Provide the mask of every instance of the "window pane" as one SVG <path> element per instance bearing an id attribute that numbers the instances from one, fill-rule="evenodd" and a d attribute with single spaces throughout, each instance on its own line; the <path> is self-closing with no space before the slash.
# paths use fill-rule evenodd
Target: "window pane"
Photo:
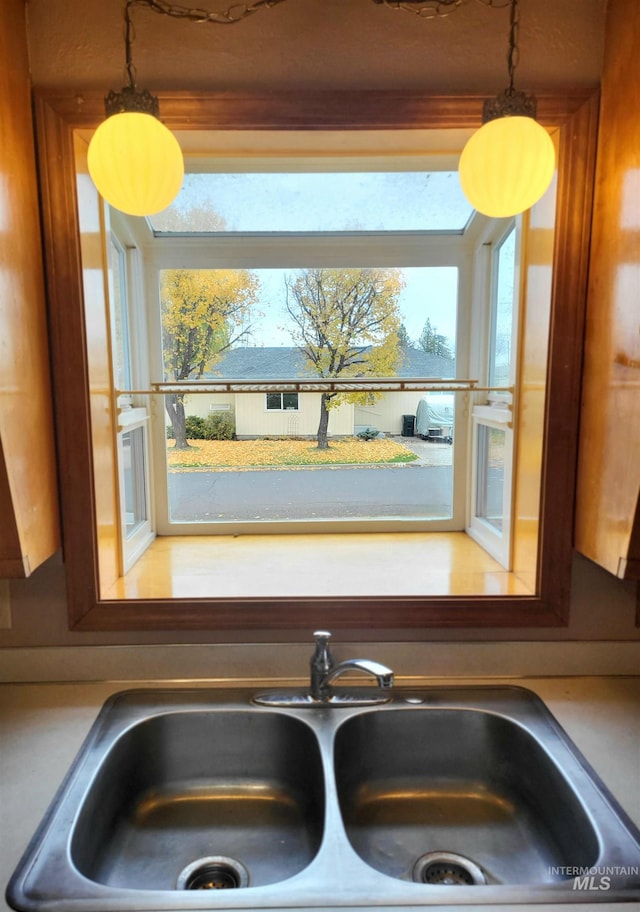
<path id="1" fill-rule="evenodd" d="M 110 277 L 110 300 L 111 326 L 113 357 L 114 385 L 116 389 L 126 389 L 131 388 L 131 371 L 126 287 L 126 263 L 124 251 L 115 241 L 113 235 L 109 238 L 108 253 Z"/>
<path id="2" fill-rule="evenodd" d="M 490 371 L 489 382 L 493 385 L 509 385 L 511 380 L 512 346 L 514 312 L 516 292 L 515 285 L 515 252 L 516 232 L 514 227 L 496 251 L 496 255 L 492 304 L 492 329 Z"/>
<path id="3" fill-rule="evenodd" d="M 476 516 L 485 520 L 498 531 L 502 531 L 504 514 L 503 493 L 506 448 L 506 436 L 503 430 L 480 424 L 477 429 L 478 438 L 477 443 L 477 475 Z"/>
<path id="4" fill-rule="evenodd" d="M 458 271 L 455 267 L 368 268 L 350 267 L 311 268 L 307 269 L 205 270 L 162 270 L 160 275 L 165 376 L 167 380 L 239 379 L 256 383 L 252 391 L 170 395 L 165 398 L 169 436 L 167 443 L 169 517 L 172 523 L 259 522 L 297 520 L 451 520 L 453 513 L 454 394 L 434 398 L 435 418 L 421 431 L 405 436 L 406 417 L 416 417 L 423 394 L 422 390 L 331 394 L 324 400 L 321 391 L 260 390 L 259 381 L 333 379 L 347 382 L 353 377 L 454 378 L 457 322 Z M 210 416 L 223 403 L 233 413 L 233 439 L 219 439 Z M 411 464 L 412 472 L 397 472 L 397 464 Z M 324 419 L 327 448 L 319 444 Z M 301 471 L 273 471 L 294 466 Z"/>
<path id="5" fill-rule="evenodd" d="M 122 434 L 122 464 L 124 487 L 124 507 L 126 534 L 127 538 L 131 537 L 138 527 L 147 520 L 144 440 L 144 429 L 139 427 Z"/>
<path id="6" fill-rule="evenodd" d="M 177 200 L 169 208 L 149 218 L 154 232 L 243 232 L 394 231 L 425 230 L 462 232 L 474 211 L 462 193 L 457 172 L 398 172 L 308 173 L 279 173 L 187 174 Z"/>

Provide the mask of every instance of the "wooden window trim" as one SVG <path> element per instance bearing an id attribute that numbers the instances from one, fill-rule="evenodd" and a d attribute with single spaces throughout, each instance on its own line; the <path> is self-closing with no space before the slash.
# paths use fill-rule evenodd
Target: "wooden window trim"
<path id="1" fill-rule="evenodd" d="M 229 599 L 110 601 L 99 598 L 96 519 L 81 257 L 77 215 L 74 130 L 93 130 L 104 117 L 101 94 L 43 91 L 35 97 L 59 455 L 65 559 L 70 628 L 80 630 L 168 629 L 293 630 L 319 623 L 337 628 L 512 627 L 562 626 L 568 622 L 580 380 L 598 101 L 597 93 L 587 91 L 538 96 L 539 119 L 545 126 L 557 128 L 559 136 L 559 172 L 551 314 L 551 337 L 547 373 L 547 405 L 545 421 L 537 588 L 534 596 Z M 433 97 L 414 92 L 288 92 L 261 96 L 163 93 L 160 98 L 163 121 L 174 130 L 333 130 L 473 129 L 480 124 L 481 98 L 473 96 Z"/>

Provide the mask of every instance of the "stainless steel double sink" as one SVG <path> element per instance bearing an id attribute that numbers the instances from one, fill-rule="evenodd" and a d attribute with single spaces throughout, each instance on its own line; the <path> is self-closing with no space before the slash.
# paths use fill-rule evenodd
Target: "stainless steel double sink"
<path id="1" fill-rule="evenodd" d="M 278 909 L 343 907 L 392 908 L 438 905 L 640 900 L 640 834 L 536 695 L 519 687 L 396 688 L 384 706 L 272 708 L 253 703 L 253 691 L 189 689 L 127 691 L 106 702 L 6 890 L 10 905 L 24 912 L 117 912 L 128 910 Z"/>

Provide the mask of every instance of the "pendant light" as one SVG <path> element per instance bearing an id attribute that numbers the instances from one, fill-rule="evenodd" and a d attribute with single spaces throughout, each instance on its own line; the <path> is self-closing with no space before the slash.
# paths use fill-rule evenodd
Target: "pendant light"
<path id="1" fill-rule="evenodd" d="M 509 217 L 527 210 L 542 197 L 552 180 L 555 170 L 555 150 L 549 133 L 535 120 L 537 104 L 535 97 L 514 89 L 514 73 L 518 57 L 517 37 L 518 27 L 518 0 L 511 0 L 509 50 L 508 54 L 509 86 L 500 96 L 485 101 L 483 111 L 483 126 L 473 134 L 463 149 L 459 164 L 459 176 L 463 192 L 473 207 L 479 212 L 493 218 Z"/>
<path id="2" fill-rule="evenodd" d="M 88 151 L 88 166 L 90 175 L 96 187 L 107 203 L 127 214 L 139 216 L 152 215 L 164 209 L 174 200 L 181 188 L 184 175 L 184 165 L 182 151 L 174 135 L 159 119 L 159 100 L 147 91 L 138 89 L 135 80 L 135 70 L 132 60 L 132 24 L 130 16 L 131 0 L 127 0 L 125 7 L 125 27 L 126 67 L 130 83 L 119 93 L 111 91 L 105 100 L 106 120 L 98 127 L 91 140 Z"/>

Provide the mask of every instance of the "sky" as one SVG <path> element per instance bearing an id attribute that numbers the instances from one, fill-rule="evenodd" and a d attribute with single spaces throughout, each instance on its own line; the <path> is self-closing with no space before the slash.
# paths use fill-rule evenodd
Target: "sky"
<path id="1" fill-rule="evenodd" d="M 455 349 L 458 270 L 453 267 L 409 267 L 401 270 L 406 282 L 399 303 L 403 321 L 411 340 L 417 341 L 422 332 L 427 318 L 431 321 L 432 328 L 448 338 L 451 349 Z M 293 345 L 290 334 L 286 330 L 287 315 L 284 309 L 284 275 L 292 274 L 293 270 L 269 269 L 255 270 L 261 281 L 261 309 L 265 315 L 254 319 L 250 344 L 264 346 Z"/>

